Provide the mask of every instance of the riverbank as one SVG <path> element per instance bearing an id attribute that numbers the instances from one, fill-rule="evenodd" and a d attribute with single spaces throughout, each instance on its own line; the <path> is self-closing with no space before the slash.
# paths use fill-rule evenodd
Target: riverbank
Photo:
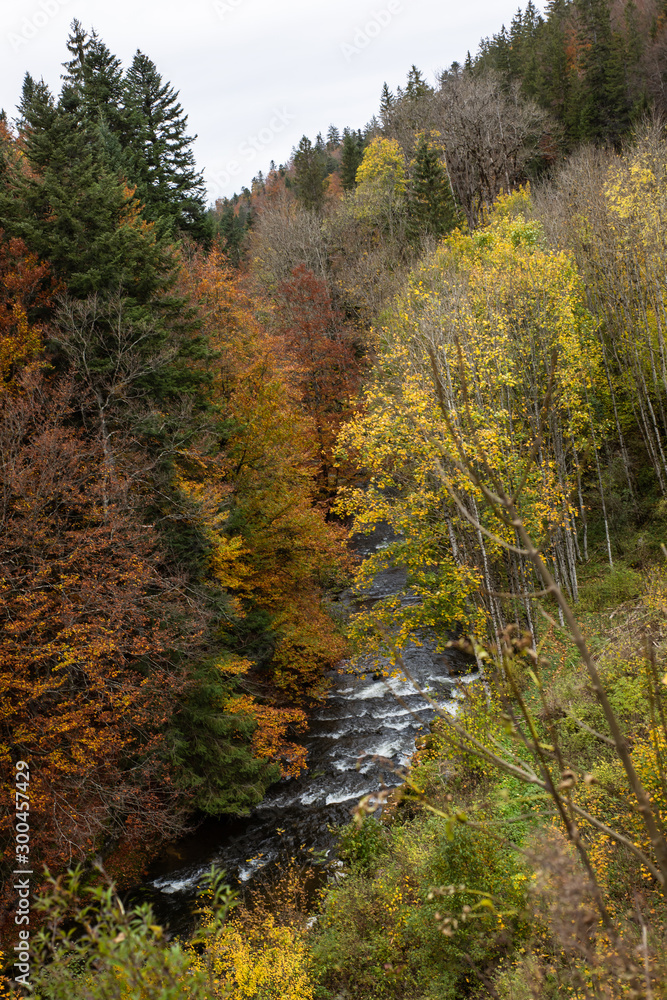
<path id="1" fill-rule="evenodd" d="M 393 667 L 388 657 L 360 657 L 340 663 L 339 670 L 326 675 L 329 688 L 326 697 L 310 713 L 308 734 L 300 741 L 306 752 L 307 772 L 274 785 L 249 817 L 206 821 L 192 834 L 167 847 L 144 880 L 139 896 L 152 904 L 161 920 L 174 931 L 190 929 L 199 887 L 212 864 L 224 871 L 233 888 L 245 892 L 258 880 L 263 884 L 280 882 L 282 868 L 291 860 L 313 871 L 313 883 L 325 882 L 327 866 L 335 854 L 336 830 L 349 823 L 352 809 L 363 796 L 400 785 L 415 749 L 415 741 L 426 731 L 435 714 L 409 681 L 389 677 Z M 410 643 L 403 652 L 418 687 L 428 689 L 441 705 L 452 705 L 457 701 L 459 679 L 469 680 L 474 663 L 455 650 L 439 653 L 432 642 L 419 646 Z M 381 572 L 360 591 L 347 590 L 338 596 L 339 617 L 347 618 L 358 609 L 400 593 L 406 574 L 390 569 Z M 371 535 L 351 538 L 350 549 L 363 559 L 383 548 L 394 537 L 386 526 L 379 526 Z"/>

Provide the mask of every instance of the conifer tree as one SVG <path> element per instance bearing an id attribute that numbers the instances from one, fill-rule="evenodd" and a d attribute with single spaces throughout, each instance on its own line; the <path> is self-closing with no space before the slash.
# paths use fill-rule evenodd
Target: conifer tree
<path id="1" fill-rule="evenodd" d="M 422 134 L 419 138 L 416 146 L 408 197 L 409 233 L 413 240 L 425 235 L 429 235 L 438 238 L 453 228 L 456 220 L 456 211 L 446 170 L 441 161 L 441 151 Z"/>
<path id="2" fill-rule="evenodd" d="M 93 123 L 104 121 L 110 130 L 127 141 L 127 124 L 122 105 L 122 71 L 120 59 L 113 55 L 94 30 L 88 36 L 79 21 L 75 19 L 72 24 L 67 46 L 72 58 L 62 66 L 66 70 L 62 77 L 65 89 L 70 88 L 76 95 L 80 103 L 80 113 L 83 119 Z"/>
<path id="3" fill-rule="evenodd" d="M 341 138 L 339 130 L 334 124 L 331 124 L 328 129 L 327 134 L 327 148 L 330 150 L 336 149 L 341 143 Z"/>
<path id="4" fill-rule="evenodd" d="M 216 203 L 216 235 L 225 254 L 233 266 L 239 267 L 242 257 L 242 245 L 251 224 L 251 215 L 249 209 L 242 203 L 225 199 Z"/>
<path id="5" fill-rule="evenodd" d="M 386 129 L 391 118 L 391 114 L 396 102 L 394 94 L 390 91 L 386 82 L 383 85 L 380 101 L 379 117 L 382 127 Z"/>
<path id="6" fill-rule="evenodd" d="M 56 275 L 67 284 L 70 293 L 79 298 L 95 293 L 115 293 L 145 304 L 169 283 L 173 265 L 166 245 L 141 219 L 141 206 L 134 193 L 109 166 L 101 136 L 96 126 L 79 120 L 79 103 L 75 92 L 66 88 L 58 105 L 43 80 L 37 83 L 27 74 L 20 106 L 22 142 L 29 171 L 21 158 L 7 169 L 0 195 L 0 208 L 8 234 L 22 238 L 30 249 L 51 264 Z"/>
<path id="7" fill-rule="evenodd" d="M 363 141 L 360 134 L 346 128 L 343 135 L 341 169 L 341 179 L 344 190 L 351 190 L 355 187 L 356 181 L 356 174 L 363 157 Z"/>
<path id="8" fill-rule="evenodd" d="M 571 0 L 550 0 L 545 11 L 546 15 L 539 37 L 538 71 L 535 88 L 535 97 L 554 114 L 565 130 L 565 145 L 569 148 L 577 141 L 580 115 L 580 99 L 581 87 L 576 69 L 568 58 L 566 43 L 567 34 L 570 30 Z"/>
<path id="9" fill-rule="evenodd" d="M 147 217 L 152 220 L 165 219 L 173 230 L 185 232 L 199 240 L 208 240 L 211 234 L 206 212 L 204 183 L 202 173 L 196 170 L 192 144 L 195 137 L 187 135 L 187 118 L 178 99 L 178 94 L 168 82 L 164 82 L 154 63 L 138 50 L 123 80 L 123 97 L 131 140 L 131 180 L 138 185 L 138 193 L 145 204 Z"/>
<path id="10" fill-rule="evenodd" d="M 321 210 L 324 200 L 324 184 L 326 176 L 326 159 L 324 143 L 320 134 L 314 146 L 305 134 L 301 139 L 298 147 L 294 154 L 295 180 L 296 192 L 299 200 L 306 209 L 314 211 Z"/>
<path id="11" fill-rule="evenodd" d="M 580 138 L 584 140 L 601 140 L 607 138 L 617 142 L 630 126 L 630 110 L 625 79 L 626 63 L 625 43 L 621 35 L 612 29 L 610 0 L 577 0 L 576 7 L 580 23 L 580 36 L 584 77 L 584 90 L 580 122 Z"/>
<path id="12" fill-rule="evenodd" d="M 433 90 L 427 82 L 419 69 L 413 64 L 409 72 L 405 89 L 403 92 L 404 96 L 411 99 L 420 99 L 428 96 L 432 94 Z"/>

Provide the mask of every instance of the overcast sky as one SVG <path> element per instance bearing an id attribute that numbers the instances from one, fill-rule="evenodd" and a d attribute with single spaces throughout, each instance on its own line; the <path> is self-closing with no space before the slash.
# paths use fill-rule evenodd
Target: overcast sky
<path id="1" fill-rule="evenodd" d="M 235 0 L 50 0 L 0 0 L 0 105 L 13 117 L 26 70 L 58 91 L 69 25 L 74 17 L 95 30 L 127 67 L 138 48 L 152 58 L 161 73 L 178 91 L 196 141 L 194 147 L 199 168 L 204 168 L 210 198 L 228 195 L 248 184 L 260 169 L 266 172 L 271 160 L 285 162 L 302 135 L 325 134 L 329 124 L 362 128 L 377 110 L 383 81 L 393 89 L 404 81 L 413 62 L 432 80 L 436 71 L 476 50 L 481 37 L 493 34 L 512 19 L 520 0 Z"/>

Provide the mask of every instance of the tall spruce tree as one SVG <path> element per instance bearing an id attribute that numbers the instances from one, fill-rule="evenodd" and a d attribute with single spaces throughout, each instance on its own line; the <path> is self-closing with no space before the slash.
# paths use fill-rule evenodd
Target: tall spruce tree
<path id="1" fill-rule="evenodd" d="M 211 227 L 206 210 L 205 187 L 202 172 L 197 171 L 192 146 L 195 137 L 187 135 L 187 118 L 178 99 L 178 94 L 168 82 L 164 82 L 154 63 L 138 50 L 123 80 L 123 101 L 130 135 L 131 165 L 131 180 L 137 185 L 139 194 L 146 207 L 146 216 L 153 221 L 163 220 L 172 233 L 184 232 L 199 240 L 208 241 L 211 236 Z"/>
<path id="2" fill-rule="evenodd" d="M 582 102 L 580 118 L 580 139 L 599 141 L 607 139 L 617 142 L 628 131 L 631 119 L 631 103 L 627 94 L 625 40 L 619 32 L 613 31 L 610 0 L 576 0 L 576 8 L 580 25 L 579 36 L 581 51 L 581 62 L 584 74 Z"/>
<path id="3" fill-rule="evenodd" d="M 110 166 L 99 130 L 94 124 L 79 119 L 80 101 L 72 88 L 65 88 L 57 105 L 47 86 L 26 75 L 19 109 L 21 137 L 28 171 L 20 158 L 6 171 L 0 197 L 0 211 L 8 234 L 21 237 L 34 252 L 50 262 L 56 274 L 65 281 L 71 294 L 80 299 L 94 293 L 119 294 L 140 304 L 148 301 L 169 283 L 173 265 L 167 245 L 141 221 L 141 205 L 127 185 Z"/>
<path id="4" fill-rule="evenodd" d="M 341 180 L 343 188 L 348 191 L 353 189 L 356 184 L 356 174 L 363 158 L 363 139 L 360 133 L 345 127 L 343 135 L 341 163 Z"/>
<path id="5" fill-rule="evenodd" d="M 386 82 L 385 82 L 382 89 L 380 101 L 379 118 L 383 128 L 386 129 L 391 119 L 392 111 L 396 103 L 396 99 L 394 95 L 390 90 Z"/>
<path id="6" fill-rule="evenodd" d="M 62 75 L 65 89 L 70 88 L 79 100 L 79 113 L 83 119 L 93 123 L 105 122 L 111 132 L 118 135 L 121 142 L 128 143 L 127 122 L 123 107 L 122 68 L 120 59 L 113 55 L 94 30 L 89 35 L 82 27 L 79 21 L 75 19 L 72 24 L 67 46 L 72 58 L 62 65 L 66 72 Z"/>
<path id="7" fill-rule="evenodd" d="M 315 146 L 305 134 L 294 153 L 295 187 L 298 199 L 305 208 L 312 211 L 320 211 L 324 202 L 324 186 L 327 173 L 326 153 L 322 136 L 318 135 Z"/>
<path id="8" fill-rule="evenodd" d="M 331 151 L 335 150 L 341 144 L 341 138 L 339 130 L 334 124 L 331 123 L 327 131 L 327 149 Z"/>
<path id="9" fill-rule="evenodd" d="M 427 235 L 439 238 L 452 229 L 456 222 L 457 214 L 446 170 L 441 161 L 441 150 L 432 143 L 423 133 L 419 138 L 416 146 L 408 194 L 408 232 L 411 239 L 417 241 Z"/>
<path id="10" fill-rule="evenodd" d="M 581 111 L 581 84 L 576 67 L 568 57 L 567 46 L 568 35 L 571 31 L 572 0 L 549 0 L 545 12 L 545 19 L 539 36 L 538 69 L 535 93 L 536 99 L 553 114 L 564 130 L 565 149 L 572 148 L 578 140 Z"/>
<path id="11" fill-rule="evenodd" d="M 58 352 L 72 364 L 93 398 L 109 397 L 117 407 L 131 384 L 147 398 L 163 399 L 185 393 L 198 393 L 204 378 L 187 360 L 195 354 L 201 355 L 204 346 L 189 330 L 190 318 L 182 300 L 173 295 L 176 261 L 167 235 L 147 224 L 135 192 L 109 165 L 98 128 L 78 118 L 79 102 L 71 87 L 65 88 L 57 105 L 47 86 L 27 76 L 20 108 L 22 156 L 10 158 L 0 180 L 0 212 L 7 235 L 20 237 L 37 256 L 48 261 L 67 289 L 68 303 L 59 321 Z M 111 409 L 105 407 L 105 421 L 112 420 Z M 115 381 L 123 371 L 120 389 Z"/>
<path id="12" fill-rule="evenodd" d="M 428 84 L 420 70 L 413 64 L 408 74 L 405 90 L 402 92 L 403 96 L 412 99 L 420 99 L 429 96 L 433 94 L 433 88 Z"/>

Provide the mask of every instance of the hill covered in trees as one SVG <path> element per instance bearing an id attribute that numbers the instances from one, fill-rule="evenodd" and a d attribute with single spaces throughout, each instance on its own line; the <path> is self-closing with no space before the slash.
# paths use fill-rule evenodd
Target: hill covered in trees
<path id="1" fill-rule="evenodd" d="M 345 561 L 339 530 L 328 524 L 317 496 L 318 436 L 299 395 L 302 375 L 278 348 L 281 335 L 257 321 L 255 305 L 219 251 L 210 246 L 200 175 L 194 170 L 186 119 L 175 93 L 141 52 L 125 73 L 98 37 L 74 23 L 68 46 L 72 54 L 59 96 L 27 76 L 16 131 L 1 123 L 0 210 L 3 222 L 0 270 L 3 291 L 1 412 L 3 519 L 2 767 L 5 795 L 13 784 L 15 760 L 34 761 L 31 808 L 32 846 L 40 860 L 54 869 L 101 852 L 120 881 L 132 878 L 161 843 L 186 828 L 191 815 L 243 813 L 260 800 L 268 784 L 303 767 L 303 750 L 292 739 L 306 724 L 305 708 L 322 691 L 322 672 L 336 661 L 343 646 L 319 599 Z M 13 818 L 4 814 L 4 863 L 11 868 Z M 336 356 L 326 376 L 335 382 Z"/>
<path id="2" fill-rule="evenodd" d="M 27 76 L 17 123 L 0 122 L 0 276 L 6 307 L 0 318 L 0 434 L 3 535 L 0 755 L 5 793 L 13 792 L 15 761 L 31 761 L 31 851 L 57 873 L 80 860 L 86 874 L 49 888 L 35 988 L 37 997 L 292 998 L 653 998 L 664 994 L 667 862 L 666 707 L 667 512 L 667 136 L 664 119 L 666 9 L 659 1 L 554 0 L 540 16 L 532 4 L 431 85 L 414 65 L 395 94 L 385 84 L 379 109 L 366 128 L 302 138 L 290 162 L 255 178 L 251 188 L 207 211 L 178 95 L 141 52 L 126 71 L 98 37 L 74 22 L 60 95 Z M 168 943 L 145 909 L 127 914 L 91 871 L 95 855 L 122 887 L 133 883 L 157 849 L 203 816 L 247 813 L 275 780 L 296 775 L 308 764 L 298 738 L 341 655 L 389 656 L 404 674 L 407 642 L 459 647 L 477 662 L 479 680 L 459 686 L 456 712 L 439 707 L 397 791 L 367 795 L 338 839 L 340 861 L 315 906 L 297 866 L 238 904 L 214 881 L 196 938 Z M 360 605 L 343 630 L 327 610 L 326 597 L 350 579 L 345 529 L 363 534 L 388 523 L 395 539 L 356 568 L 359 587 L 381 570 L 404 570 L 404 592 Z M 15 863 L 15 815 L 3 821 L 5 872 Z M 76 900 L 92 891 L 95 919 Z"/>

